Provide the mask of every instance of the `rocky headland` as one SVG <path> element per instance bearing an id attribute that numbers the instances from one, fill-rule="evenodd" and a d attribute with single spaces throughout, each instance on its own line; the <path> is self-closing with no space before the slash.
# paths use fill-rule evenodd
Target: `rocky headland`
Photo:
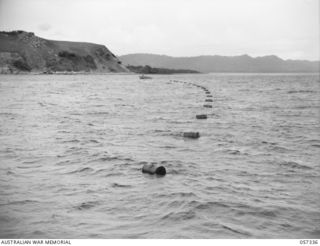
<path id="1" fill-rule="evenodd" d="M 58 41 L 49 40 L 38 37 L 33 32 L 18 31 L 6 32 L 2 31 L 0 34 L 0 73 L 5 74 L 27 73 L 31 72 L 40 73 L 77 73 L 82 72 L 99 73 L 122 72 L 130 72 L 113 53 L 103 45 L 80 42 Z"/>

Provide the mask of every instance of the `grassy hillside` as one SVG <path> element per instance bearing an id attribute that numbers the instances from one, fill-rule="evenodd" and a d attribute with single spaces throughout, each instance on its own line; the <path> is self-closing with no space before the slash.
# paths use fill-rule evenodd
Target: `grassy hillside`
<path id="1" fill-rule="evenodd" d="M 89 43 L 47 40 L 36 36 L 33 33 L 21 31 L 14 31 L 12 32 L 0 32 L 0 73 L 14 73 L 22 71 L 49 72 L 60 72 L 64 71 L 71 72 L 128 72 L 128 69 L 122 65 L 118 58 L 103 45 Z"/>

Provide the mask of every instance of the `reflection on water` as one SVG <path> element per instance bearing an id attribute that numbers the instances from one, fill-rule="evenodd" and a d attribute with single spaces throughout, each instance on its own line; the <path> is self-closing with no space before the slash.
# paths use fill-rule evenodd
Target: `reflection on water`
<path id="1" fill-rule="evenodd" d="M 224 238 L 320 238 L 319 161 L 320 133 L 319 114 L 319 75 L 314 75 L 205 74 L 197 75 L 154 76 L 153 80 L 140 80 L 134 75 L 34 75 L 0 76 L 0 237 L 7 238 Z M 142 173 L 140 168 L 147 163 L 156 163 L 166 167 L 167 175 L 162 178 Z M 200 139 L 184 139 L 181 134 L 187 131 L 200 131 Z M 200 86 L 207 88 L 212 96 L 211 108 L 204 108 L 206 93 Z M 198 114 L 208 114 L 208 120 L 198 120 L 194 117 Z"/>

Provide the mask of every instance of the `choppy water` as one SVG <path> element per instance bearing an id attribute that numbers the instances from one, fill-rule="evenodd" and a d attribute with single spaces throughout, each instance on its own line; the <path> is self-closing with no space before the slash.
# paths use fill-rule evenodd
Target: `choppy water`
<path id="1" fill-rule="evenodd" d="M 0 238 L 7 238 L 320 238 L 320 169 L 319 165 L 320 151 L 320 88 L 319 75 L 296 75 L 211 74 L 205 75 L 154 76 L 153 80 L 140 80 L 134 75 L 57 75 L 0 76 Z M 164 165 L 167 169 L 166 177 L 158 177 L 140 172 L 143 164 L 153 162 Z M 203 108 L 206 95 L 202 89 L 191 84 L 176 82 L 172 80 L 194 83 L 208 88 L 213 97 L 212 108 Z M 201 137 L 195 140 L 183 139 L 181 132 L 190 131 L 200 131 Z M 195 115 L 201 113 L 209 113 L 208 120 L 196 120 Z"/>

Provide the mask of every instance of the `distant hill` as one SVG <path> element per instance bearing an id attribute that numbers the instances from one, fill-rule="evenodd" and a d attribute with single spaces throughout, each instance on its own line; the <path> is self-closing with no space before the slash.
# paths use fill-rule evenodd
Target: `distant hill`
<path id="1" fill-rule="evenodd" d="M 38 72 L 45 72 L 49 73 L 56 72 L 128 72 L 128 69 L 122 65 L 119 59 L 103 45 L 89 43 L 47 40 L 34 35 L 34 33 L 22 31 L 13 31 L 11 32 L 0 32 L 0 73 Z"/>
<path id="2" fill-rule="evenodd" d="M 188 69 L 206 73 L 209 72 L 257 72 L 262 73 L 285 72 L 319 72 L 319 61 L 291 60 L 285 60 L 273 55 L 253 58 L 247 55 L 237 56 L 208 56 L 186 57 L 172 57 L 163 55 L 147 54 L 130 54 L 128 55 L 124 55 L 119 57 L 123 64 L 134 66 L 143 66 L 148 65 L 154 67 L 160 67 L 172 69 Z"/>
<path id="3" fill-rule="evenodd" d="M 131 72 L 143 74 L 170 74 L 187 73 L 199 73 L 198 71 L 182 69 L 175 69 L 159 68 L 151 67 L 147 65 L 145 66 L 127 66 L 127 67 Z"/>

